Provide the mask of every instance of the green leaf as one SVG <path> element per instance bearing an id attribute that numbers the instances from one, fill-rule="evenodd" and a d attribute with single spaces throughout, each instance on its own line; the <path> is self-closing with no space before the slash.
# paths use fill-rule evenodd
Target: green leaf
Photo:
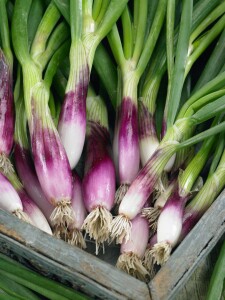
<path id="1" fill-rule="evenodd" d="M 169 94 L 167 98 L 165 113 L 165 116 L 168 128 L 172 126 L 175 120 L 181 97 L 181 94 L 184 82 L 185 71 L 187 60 L 189 48 L 189 40 L 191 32 L 193 1 L 191 0 L 184 0 L 183 2 L 181 19 L 180 23 L 180 27 L 177 45 L 176 51 L 175 62 L 171 83 L 171 89 L 169 90 Z"/>
<path id="2" fill-rule="evenodd" d="M 0 262 L 1 268 L 0 273 L 14 281 L 27 287 L 34 291 L 35 291 L 51 299 L 55 300 L 59 299 L 60 300 L 67 299 L 75 300 L 73 299 L 82 300 L 87 298 L 76 291 L 63 285 L 59 283 L 49 279 L 35 272 L 30 270 L 19 263 L 0 253 Z"/>
<path id="3" fill-rule="evenodd" d="M 225 277 L 225 241 L 224 241 L 221 249 L 215 266 L 211 277 L 207 295 L 206 300 L 210 300 L 221 299 L 222 294 L 223 290 L 223 284 Z"/>
<path id="4" fill-rule="evenodd" d="M 30 290 L 27 288 L 6 277 L 1 274 L 0 275 L 0 288 L 8 294 L 17 298 L 18 299 L 25 300 L 29 299 L 30 300 L 40 300 L 40 298 Z"/>

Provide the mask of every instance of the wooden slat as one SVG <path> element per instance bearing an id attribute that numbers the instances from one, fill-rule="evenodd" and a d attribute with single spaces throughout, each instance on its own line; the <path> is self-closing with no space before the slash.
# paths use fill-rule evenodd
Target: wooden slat
<path id="1" fill-rule="evenodd" d="M 184 285 L 201 262 L 213 248 L 225 231 L 225 190 L 221 194 L 204 215 L 180 245 L 174 252 L 168 261 L 152 280 L 149 285 L 151 292 L 152 300 L 165 300 L 173 299 Z"/>
<path id="2" fill-rule="evenodd" d="M 6 212 L 0 210 L 0 250 L 6 252 L 8 250 L 27 260 L 32 262 L 45 270 L 49 270 L 52 275 L 56 276 L 60 279 L 65 280 L 72 284 L 81 291 L 91 296 L 95 296 L 101 299 L 150 299 L 148 286 L 144 283 L 131 277 L 115 268 L 115 267 L 82 250 L 67 244 L 63 241 L 50 236 L 29 224 L 23 222 Z"/>
<path id="3" fill-rule="evenodd" d="M 214 267 L 221 249 L 223 242 L 225 238 L 225 234 L 224 233 L 220 240 L 209 254 L 200 263 L 197 268 L 188 280 L 186 284 L 181 289 L 178 294 L 173 300 L 188 300 L 192 299 L 205 300 L 207 296 L 209 285 Z"/>

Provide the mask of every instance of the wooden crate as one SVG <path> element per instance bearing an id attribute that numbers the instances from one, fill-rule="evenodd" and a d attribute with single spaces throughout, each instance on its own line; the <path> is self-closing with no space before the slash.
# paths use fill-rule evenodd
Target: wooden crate
<path id="1" fill-rule="evenodd" d="M 71 286 L 92 298 L 103 299 L 151 299 L 155 300 L 174 299 L 179 295 L 193 273 L 207 256 L 222 236 L 225 231 L 225 190 L 217 199 L 182 243 L 176 249 L 169 260 L 160 270 L 148 285 L 122 272 L 114 267 L 115 262 L 119 252 L 118 247 L 106 249 L 106 254 L 101 256 L 101 259 L 92 254 L 69 245 L 62 241 L 50 236 L 36 228 L 19 220 L 15 217 L 6 212 L 0 210 L 0 251 L 12 257 L 14 257 L 49 277 L 56 279 Z"/>

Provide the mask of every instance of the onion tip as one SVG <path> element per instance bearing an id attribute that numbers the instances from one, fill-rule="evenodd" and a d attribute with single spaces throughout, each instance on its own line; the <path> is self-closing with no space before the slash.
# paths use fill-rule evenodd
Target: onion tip
<path id="1" fill-rule="evenodd" d="M 127 192 L 129 188 L 129 184 L 123 183 L 125 184 L 121 184 L 117 190 L 115 194 L 115 200 L 114 204 L 115 206 L 114 210 L 118 212 L 118 209 L 121 202 Z"/>
<path id="2" fill-rule="evenodd" d="M 13 214 L 15 216 L 21 220 L 22 220 L 28 223 L 33 225 L 32 221 L 31 220 L 27 214 L 21 210 L 19 209 L 18 209 L 14 211 Z"/>
<path id="3" fill-rule="evenodd" d="M 76 228 L 72 228 L 74 229 L 69 229 L 68 233 L 66 237 L 66 242 L 71 245 L 74 246 L 76 246 L 82 249 L 85 249 L 86 247 L 86 243 L 83 235 L 81 231 L 82 230 L 80 230 Z"/>
<path id="4" fill-rule="evenodd" d="M 72 222 L 74 217 L 73 216 L 73 211 L 71 205 L 71 201 L 65 200 L 58 202 L 50 217 L 50 218 L 52 225 L 58 227 L 56 228 L 61 228 L 60 225 L 62 225 L 62 227 L 68 227 Z"/>
<path id="5" fill-rule="evenodd" d="M 119 215 L 115 217 L 112 222 L 111 235 L 112 240 L 116 239 L 116 243 L 119 244 L 121 244 L 125 238 L 125 244 L 130 238 L 131 234 L 131 230 L 132 224 L 128 217 L 127 217 L 124 215 Z"/>
<path id="6" fill-rule="evenodd" d="M 172 251 L 172 247 L 168 242 L 162 241 L 163 242 L 156 243 L 153 247 L 151 251 L 152 254 L 154 258 L 154 263 L 158 263 L 156 264 L 161 265 L 165 264 L 168 259 L 169 259 L 171 251 Z"/>
<path id="7" fill-rule="evenodd" d="M 2 171 L 4 175 L 10 174 L 10 173 L 14 172 L 14 169 L 12 164 L 10 160 L 5 154 L 6 153 L 1 153 L 0 156 L 0 165 L 1 171 Z"/>
<path id="8" fill-rule="evenodd" d="M 149 223 L 149 227 L 155 232 L 157 229 L 157 223 L 160 213 L 161 212 L 159 207 L 150 207 L 146 208 L 143 208 L 142 211 L 142 216 L 146 218 L 147 219 Z"/>
<path id="9" fill-rule="evenodd" d="M 151 252 L 151 248 L 147 248 L 146 250 L 142 261 L 143 265 L 149 273 L 149 276 L 151 280 L 155 275 L 156 271 L 155 273 L 154 264 L 154 260 L 153 256 Z"/>
<path id="10" fill-rule="evenodd" d="M 145 267 L 143 266 L 142 261 L 135 253 L 130 252 L 128 253 L 124 253 L 120 255 L 117 262 L 116 267 L 125 272 L 136 278 L 145 282 L 148 282 L 150 278 L 149 275 L 149 274 Z"/>
<path id="11" fill-rule="evenodd" d="M 112 222 L 112 216 L 110 212 L 105 208 L 101 206 L 98 206 L 88 214 L 88 215 L 84 221 L 82 228 L 83 229 L 89 234 L 90 238 L 93 238 L 96 242 L 96 255 L 98 254 L 98 250 L 101 243 L 102 245 L 105 241 L 109 240 Z"/>

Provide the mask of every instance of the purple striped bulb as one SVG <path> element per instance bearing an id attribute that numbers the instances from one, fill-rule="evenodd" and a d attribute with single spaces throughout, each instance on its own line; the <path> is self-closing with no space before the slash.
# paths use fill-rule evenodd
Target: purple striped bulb
<path id="1" fill-rule="evenodd" d="M 33 87 L 32 91 L 30 120 L 28 120 L 31 140 L 32 151 L 36 173 L 43 191 L 48 200 L 55 208 L 50 216 L 51 224 L 58 226 L 68 226 L 73 219 L 71 204 L 72 190 L 72 175 L 68 159 L 66 153 L 52 119 L 48 104 L 49 96 L 49 92 L 45 87 L 41 81 Z"/>
<path id="2" fill-rule="evenodd" d="M 138 172 L 139 168 L 140 160 L 139 146 L 138 135 L 138 123 L 137 108 L 136 104 L 132 101 L 130 97 L 127 97 L 123 99 L 118 113 L 119 117 L 118 142 L 118 168 L 119 172 L 120 184 L 124 183 L 129 184 L 133 181 Z"/>
<path id="3" fill-rule="evenodd" d="M 74 245 L 82 249 L 86 249 L 86 244 L 82 231 L 82 227 L 84 223 L 84 221 L 87 215 L 87 212 L 84 204 L 82 192 L 82 184 L 80 179 L 76 172 L 74 170 L 73 175 L 73 189 L 71 203 L 71 207 L 72 205 L 74 219 L 68 227 L 65 238 L 68 243 L 72 245 Z"/>
<path id="4" fill-rule="evenodd" d="M 178 187 L 177 187 L 164 206 L 158 220 L 157 229 L 157 242 L 151 251 L 157 264 L 163 265 L 169 258 L 172 249 L 177 243 L 179 239 L 181 233 L 182 227 L 182 220 L 184 211 L 184 207 L 190 195 L 189 194 L 183 195 L 180 192 Z"/>
<path id="5" fill-rule="evenodd" d="M 87 214 L 87 212 L 84 204 L 82 192 L 82 184 L 81 180 L 75 171 L 74 173 L 73 171 L 73 190 L 71 202 L 71 205 L 74 211 L 74 221 L 72 225 L 69 227 L 73 227 L 80 230 L 81 229 L 84 222 L 84 220 Z"/>
<path id="6" fill-rule="evenodd" d="M 88 211 L 92 211 L 95 207 L 100 206 L 104 206 L 108 211 L 112 209 L 114 203 L 115 189 L 115 170 L 113 162 L 109 153 L 109 134 L 107 130 L 94 122 L 92 123 L 89 122 L 91 126 L 91 132 L 88 137 L 87 148 L 87 155 L 85 165 L 85 174 L 83 180 L 83 192 L 85 205 Z"/>
<path id="7" fill-rule="evenodd" d="M 136 254 L 139 258 L 143 258 L 148 243 L 149 233 L 149 226 L 148 221 L 139 214 L 138 216 L 131 221 L 132 225 L 130 239 L 126 242 L 124 241 L 121 245 L 120 252 L 122 253 L 126 253 L 131 252 Z"/>
<path id="8" fill-rule="evenodd" d="M 0 48 L 0 155 L 5 155 L 6 157 L 10 154 L 12 147 L 13 143 L 14 125 L 14 114 L 13 95 L 12 76 L 11 71 L 7 63 L 3 53 Z M 0 159 L 0 166 L 1 164 L 1 157 Z"/>
<path id="9" fill-rule="evenodd" d="M 82 185 L 84 201 L 86 207 L 89 213 L 85 220 L 82 228 L 88 233 L 90 237 L 94 239 L 96 243 L 96 254 L 98 254 L 99 246 L 109 239 L 112 220 L 112 216 L 110 212 L 114 203 L 116 179 L 115 178 L 115 171 L 113 162 L 109 153 L 109 134 L 107 129 L 94 121 L 88 121 L 87 146 L 87 155 L 85 163 L 85 172 Z"/>
<path id="10" fill-rule="evenodd" d="M 87 92 L 89 80 L 89 74 L 88 67 L 84 67 L 80 72 L 80 76 L 78 82 L 75 86 L 74 90 L 71 90 L 66 93 L 64 101 L 61 110 L 58 127 L 59 134 L 62 142 L 67 154 L 69 161 L 71 169 L 73 169 L 77 164 L 80 158 L 83 148 L 85 139 L 86 127 L 86 102 Z"/>
<path id="11" fill-rule="evenodd" d="M 159 145 L 159 143 L 156 132 L 154 116 L 151 114 L 145 104 L 141 101 L 139 101 L 138 112 L 139 135 L 140 155 L 142 166 L 144 166 L 152 155 Z"/>
<path id="12" fill-rule="evenodd" d="M 40 183 L 45 195 L 52 205 L 56 206 L 59 202 L 64 201 L 68 201 L 70 202 L 72 194 L 72 177 L 70 168 L 67 156 L 65 151 L 62 145 L 57 131 L 51 118 L 49 108 L 46 112 L 48 121 L 44 126 L 42 119 L 38 106 L 34 104 L 32 114 L 32 121 L 33 129 L 31 132 L 31 138 L 32 150 L 36 172 Z"/>

